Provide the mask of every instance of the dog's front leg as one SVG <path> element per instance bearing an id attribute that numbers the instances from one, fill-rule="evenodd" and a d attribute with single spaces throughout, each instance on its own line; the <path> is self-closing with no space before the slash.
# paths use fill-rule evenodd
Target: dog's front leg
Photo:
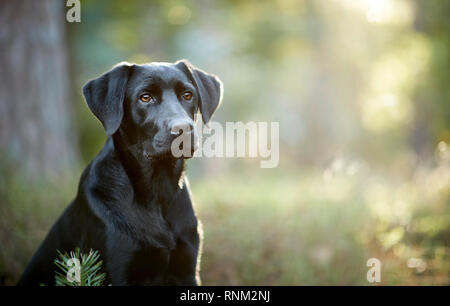
<path id="1" fill-rule="evenodd" d="M 198 265 L 200 261 L 198 257 L 200 256 L 199 249 L 200 240 L 198 234 L 195 233 L 194 237 L 188 241 L 178 241 L 176 249 L 171 252 L 169 267 L 166 279 L 167 284 L 172 285 L 181 285 L 196 286 L 201 284 L 199 274 L 198 276 L 199 269 Z"/>

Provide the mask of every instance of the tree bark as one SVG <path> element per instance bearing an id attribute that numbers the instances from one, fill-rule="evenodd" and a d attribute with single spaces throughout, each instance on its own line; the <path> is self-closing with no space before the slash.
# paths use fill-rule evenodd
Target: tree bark
<path id="1" fill-rule="evenodd" d="M 78 157 L 76 133 L 73 128 L 66 43 L 64 2 L 48 0 L 15 0 L 13 1 L 0 1 L 0 141 L 1 163 L 14 164 L 27 175 L 47 175 L 60 174 L 76 162 Z"/>

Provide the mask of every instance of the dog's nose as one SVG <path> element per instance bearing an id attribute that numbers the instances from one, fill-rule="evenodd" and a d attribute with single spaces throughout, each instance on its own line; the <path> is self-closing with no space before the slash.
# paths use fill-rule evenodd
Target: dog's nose
<path id="1" fill-rule="evenodd" d="M 187 133 L 191 133 L 193 129 L 193 124 L 190 122 L 186 120 L 176 120 L 172 122 L 170 129 L 172 135 L 179 135 L 183 132 Z"/>

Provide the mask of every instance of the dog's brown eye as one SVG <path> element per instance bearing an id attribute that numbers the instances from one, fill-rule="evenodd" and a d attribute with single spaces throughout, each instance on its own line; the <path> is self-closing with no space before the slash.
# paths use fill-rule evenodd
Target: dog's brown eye
<path id="1" fill-rule="evenodd" d="M 185 91 L 182 96 L 184 96 L 182 97 L 186 100 L 191 100 L 193 95 L 192 92 L 188 91 Z"/>
<path id="2" fill-rule="evenodd" d="M 149 94 L 144 94 L 142 95 L 141 95 L 139 99 L 140 99 L 141 102 L 147 103 L 151 101 L 152 99 L 153 101 L 153 97 Z"/>

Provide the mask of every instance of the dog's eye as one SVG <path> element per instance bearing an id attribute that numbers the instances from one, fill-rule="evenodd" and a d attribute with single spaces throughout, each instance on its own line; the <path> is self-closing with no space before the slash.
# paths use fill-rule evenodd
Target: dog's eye
<path id="1" fill-rule="evenodd" d="M 193 96 L 192 92 L 188 91 L 185 91 L 182 96 L 184 96 L 182 97 L 186 100 L 191 100 Z"/>
<path id="2" fill-rule="evenodd" d="M 149 94 L 144 94 L 140 96 L 139 100 L 142 102 L 147 103 L 152 101 L 153 100 L 155 99 Z"/>

